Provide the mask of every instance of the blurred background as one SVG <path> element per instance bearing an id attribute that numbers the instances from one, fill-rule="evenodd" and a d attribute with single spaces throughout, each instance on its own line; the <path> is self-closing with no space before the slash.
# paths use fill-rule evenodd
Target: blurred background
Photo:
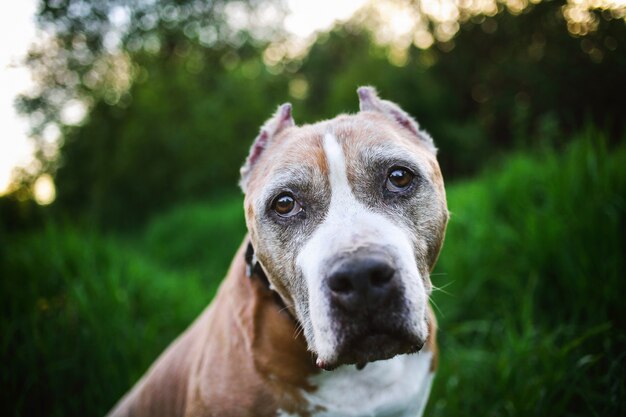
<path id="1" fill-rule="evenodd" d="M 0 358 L 0 415 L 102 415 L 126 392 L 161 352 L 210 302 L 245 231 L 237 173 L 261 124 L 281 102 L 291 101 L 299 124 L 358 110 L 356 86 L 370 84 L 410 113 L 434 136 L 447 185 L 451 219 L 441 259 L 433 275 L 433 302 L 440 325 L 441 362 L 426 416 L 626 416 L 626 269 L 625 265 L 626 161 L 626 2 L 622 0 L 336 0 L 332 1 L 120 0 L 31 0 L 4 6 L 0 57 L 3 61 L 0 150 Z"/>

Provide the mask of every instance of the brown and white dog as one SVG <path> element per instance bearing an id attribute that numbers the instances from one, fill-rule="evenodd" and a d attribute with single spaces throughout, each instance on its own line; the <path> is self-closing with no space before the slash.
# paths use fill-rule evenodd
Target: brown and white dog
<path id="1" fill-rule="evenodd" d="M 432 139 L 417 123 L 394 103 L 380 99 L 372 87 L 360 87 L 360 112 L 309 125 L 296 126 L 291 116 L 291 105 L 285 104 L 264 124 L 241 171 L 246 221 L 249 232 L 231 266 L 227 276 L 211 305 L 160 357 L 139 382 L 113 409 L 110 416 L 421 416 L 426 404 L 437 361 L 435 318 L 428 302 L 431 289 L 430 274 L 440 253 L 448 217 L 444 186 Z"/>

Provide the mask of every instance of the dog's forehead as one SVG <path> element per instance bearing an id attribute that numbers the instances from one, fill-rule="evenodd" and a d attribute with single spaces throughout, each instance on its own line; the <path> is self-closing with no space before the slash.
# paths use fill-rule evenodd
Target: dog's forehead
<path id="1" fill-rule="evenodd" d="M 253 186 L 249 188 L 260 192 L 274 184 L 301 179 L 325 179 L 328 174 L 328 163 L 324 148 L 324 138 L 328 133 L 336 139 L 342 150 L 348 166 L 348 170 L 352 170 L 356 165 L 378 157 L 385 157 L 389 159 L 412 159 L 421 166 L 424 172 L 435 175 L 438 170 L 435 157 L 426 147 L 421 145 L 419 139 L 378 113 L 372 112 L 362 112 L 354 115 L 341 115 L 329 120 L 309 125 L 290 127 L 279 134 L 265 151 L 256 173 L 251 180 Z"/>

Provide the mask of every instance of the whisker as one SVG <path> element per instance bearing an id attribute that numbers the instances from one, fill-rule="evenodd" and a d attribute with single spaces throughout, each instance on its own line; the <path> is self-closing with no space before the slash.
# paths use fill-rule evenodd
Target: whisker
<path id="1" fill-rule="evenodd" d="M 304 328 L 300 322 L 296 320 L 296 327 L 294 331 L 293 337 L 295 340 L 298 336 L 304 332 Z M 279 312 L 280 313 L 291 308 L 295 309 L 293 305 L 289 305 L 285 303 L 285 306 L 280 309 Z"/>
<path id="2" fill-rule="evenodd" d="M 436 291 L 441 292 L 452 297 L 456 296 L 455 295 L 447 291 L 444 290 L 455 282 L 453 281 L 451 281 L 440 287 L 433 285 L 431 283 L 433 292 Z"/>
<path id="3" fill-rule="evenodd" d="M 304 331 L 304 327 L 299 323 L 297 323 L 296 330 L 293 337 L 295 339 L 301 335 Z"/>
<path id="4" fill-rule="evenodd" d="M 431 297 L 429 300 L 435 309 L 439 314 L 443 319 L 445 316 L 445 315 L 441 309 L 437 304 Z"/>
<path id="5" fill-rule="evenodd" d="M 289 310 L 287 309 L 294 306 L 291 305 L 285 305 L 285 307 L 281 308 L 279 311 L 279 313 L 281 313 L 286 310 Z"/>

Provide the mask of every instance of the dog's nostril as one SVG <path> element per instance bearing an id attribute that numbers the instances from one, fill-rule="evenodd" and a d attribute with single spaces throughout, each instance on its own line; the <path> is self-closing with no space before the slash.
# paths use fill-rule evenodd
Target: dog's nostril
<path id="1" fill-rule="evenodd" d="M 353 309 L 360 305 L 372 307 L 376 303 L 385 302 L 396 287 L 393 282 L 396 271 L 387 260 L 379 256 L 365 255 L 367 256 L 355 256 L 340 263 L 328 277 L 327 285 L 332 294 L 334 302 L 343 307 Z"/>
<path id="2" fill-rule="evenodd" d="M 393 268 L 387 264 L 380 264 L 371 270 L 369 278 L 371 285 L 377 287 L 381 287 L 388 283 L 392 278 L 395 272 Z"/>
<path id="3" fill-rule="evenodd" d="M 349 292 L 353 290 L 353 286 L 351 280 L 349 276 L 345 274 L 335 274 L 330 277 L 328 285 L 332 291 L 339 293 L 345 293 Z"/>

